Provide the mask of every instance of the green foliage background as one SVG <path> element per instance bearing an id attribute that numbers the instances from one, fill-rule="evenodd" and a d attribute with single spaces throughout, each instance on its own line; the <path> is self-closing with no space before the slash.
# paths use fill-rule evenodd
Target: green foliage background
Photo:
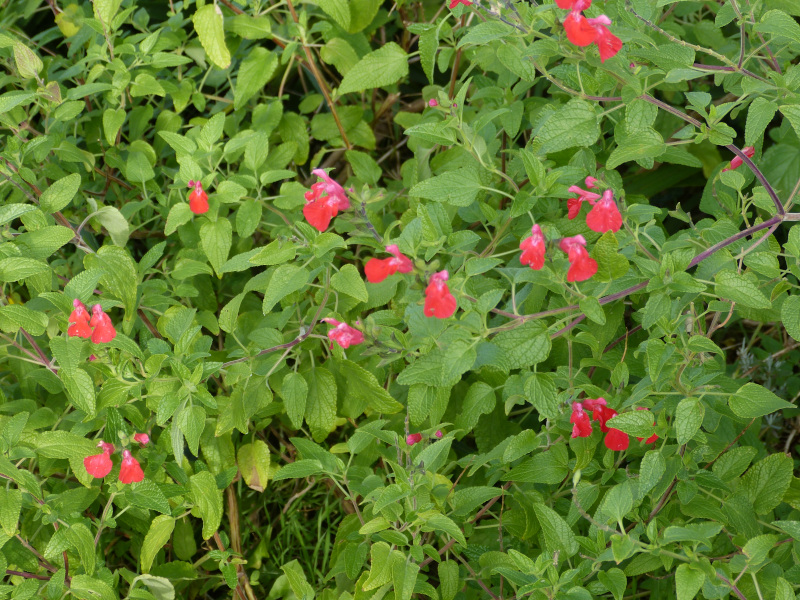
<path id="1" fill-rule="evenodd" d="M 0 379 L 0 598 L 157 599 L 185 598 L 460 599 L 722 598 L 790 600 L 800 585 L 800 480 L 795 476 L 800 325 L 800 214 L 791 211 L 800 183 L 800 9 L 788 0 L 663 1 L 609 0 L 586 12 L 609 14 L 624 49 L 608 62 L 567 42 L 555 4 L 488 2 L 453 9 L 438 1 L 194 2 L 7 0 L 0 8 Z M 591 281 L 566 284 L 567 257 L 551 244 L 543 271 L 519 265 L 519 243 L 539 223 L 550 240 L 581 234 L 601 268 Z M 600 235 L 566 216 L 567 189 L 589 175 L 614 190 L 626 227 Z M 589 438 L 570 438 L 570 402 L 600 396 L 621 413 L 612 424 L 632 437 L 659 434 L 655 445 L 633 441 L 626 452 L 607 451 L 598 430 Z M 352 206 L 321 234 L 303 220 L 304 195 L 320 166 L 351 190 Z M 133 449 L 147 476 L 134 486 L 91 479 L 82 464 L 100 439 Z M 119 333 L 102 347 L 65 334 L 74 298 L 109 311 Z M 428 275 L 446 267 L 460 308 L 448 321 L 423 317 L 422 298 Z M 362 265 L 392 242 L 415 261 L 415 273 L 366 284 Z M 345 351 L 326 338 L 325 316 L 360 326 L 368 340 Z M 195 217 L 186 203 L 188 180 L 201 180 L 210 197 L 210 212 Z M 722 171 L 744 146 L 755 146 L 753 164 Z M 152 443 L 133 448 L 132 434 L 149 431 Z M 408 447 L 405 437 L 417 431 L 424 442 Z"/>

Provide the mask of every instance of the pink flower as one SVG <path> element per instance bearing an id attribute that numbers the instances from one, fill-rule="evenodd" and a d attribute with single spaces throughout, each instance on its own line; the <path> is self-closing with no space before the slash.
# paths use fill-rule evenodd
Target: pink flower
<path id="1" fill-rule="evenodd" d="M 559 8 L 578 12 L 586 10 L 591 6 L 592 0 L 556 0 L 556 4 Z"/>
<path id="2" fill-rule="evenodd" d="M 600 181 L 599 180 L 591 176 L 587 176 L 585 179 L 585 184 L 587 188 L 592 189 L 598 185 L 596 184 Z"/>
<path id="3" fill-rule="evenodd" d="M 92 316 L 90 324 L 94 329 L 91 336 L 92 342 L 96 344 L 111 342 L 116 336 L 116 331 L 111 320 L 107 314 L 103 312 L 102 308 L 99 304 L 95 304 L 92 308 Z"/>
<path id="4" fill-rule="evenodd" d="M 407 435 L 406 440 L 407 445 L 412 446 L 417 443 L 419 443 L 422 439 L 422 434 L 420 433 L 415 433 Z"/>
<path id="5" fill-rule="evenodd" d="M 608 407 L 604 398 L 598 398 L 596 399 L 588 399 L 583 402 L 584 408 L 593 411 L 593 416 L 594 420 L 598 421 L 602 432 L 607 433 L 603 440 L 606 447 L 614 451 L 626 450 L 629 446 L 629 436 L 620 430 L 608 427 L 606 422 L 618 414 L 615 409 Z"/>
<path id="6" fill-rule="evenodd" d="M 622 43 L 620 39 L 610 32 L 606 25 L 611 25 L 611 20 L 605 15 L 601 15 L 597 17 L 586 20 L 596 30 L 596 36 L 594 42 L 598 48 L 601 60 L 603 62 L 617 54 L 622 47 Z"/>
<path id="7" fill-rule="evenodd" d="M 596 261 L 591 258 L 585 248 L 586 242 L 582 235 L 578 235 L 571 237 L 563 238 L 559 245 L 561 250 L 567 253 L 570 266 L 567 275 L 567 282 L 578 282 L 588 280 L 597 272 L 598 266 Z"/>
<path id="8" fill-rule="evenodd" d="M 89 338 L 93 334 L 89 322 L 90 317 L 86 308 L 78 299 L 74 299 L 73 302 L 74 309 L 69 316 L 68 336 L 73 337 Z"/>
<path id="9" fill-rule="evenodd" d="M 592 433 L 592 427 L 590 417 L 583 409 L 582 403 L 577 402 L 572 403 L 572 413 L 569 421 L 573 424 L 572 437 L 589 437 Z"/>
<path id="10" fill-rule="evenodd" d="M 331 324 L 335 326 L 328 334 L 328 337 L 339 344 L 342 348 L 346 349 L 353 345 L 357 345 L 364 342 L 364 336 L 362 332 L 344 323 L 338 321 L 332 318 L 326 318 L 321 321 Z"/>
<path id="11" fill-rule="evenodd" d="M 443 436 L 443 432 L 441 430 L 437 430 L 435 433 L 435 437 L 440 438 L 444 437 Z"/>
<path id="12" fill-rule="evenodd" d="M 150 439 L 148 434 L 146 433 L 136 433 L 133 437 L 134 440 L 144 446 L 145 445 L 149 443 Z"/>
<path id="13" fill-rule="evenodd" d="M 572 198 L 568 199 L 568 218 L 571 220 L 575 218 L 580 212 L 583 202 L 586 201 L 593 205 L 596 200 L 601 198 L 601 195 L 583 189 L 574 185 L 567 190 L 571 193 L 578 194 L 578 198 Z M 592 188 L 597 180 L 593 178 L 587 177 L 586 181 L 587 187 Z"/>
<path id="14" fill-rule="evenodd" d="M 449 274 L 447 269 L 433 274 L 430 278 L 429 283 L 425 290 L 425 295 L 424 314 L 428 317 L 435 317 L 441 319 L 445 319 L 451 317 L 454 313 L 457 307 L 457 302 L 454 296 L 450 292 L 449 288 L 445 282 L 449 279 Z"/>
<path id="15" fill-rule="evenodd" d="M 400 252 L 397 245 L 388 245 L 385 250 L 394 256 L 392 258 L 384 259 L 372 258 L 365 264 L 365 272 L 367 279 L 370 283 L 378 283 L 397 272 L 404 273 L 410 273 L 413 269 L 413 265 L 412 261 Z"/>
<path id="16" fill-rule="evenodd" d="M 436 107 L 438 106 L 438 102 L 436 99 L 432 98 L 428 101 L 428 106 L 431 107 Z"/>
<path id="17" fill-rule="evenodd" d="M 311 172 L 323 180 L 311 185 L 311 190 L 305 193 L 306 204 L 303 209 L 303 213 L 308 223 L 320 231 L 324 231 L 329 226 L 330 222 L 339 212 L 350 208 L 350 203 L 342 186 L 335 181 L 322 169 L 316 169 Z"/>
<path id="18" fill-rule="evenodd" d="M 139 463 L 131 454 L 130 450 L 124 450 L 119 477 L 119 481 L 124 484 L 136 483 L 142 481 L 144 477 L 143 471 Z"/>
<path id="19" fill-rule="evenodd" d="M 84 462 L 84 466 L 87 472 L 95 478 L 103 478 L 107 476 L 113 468 L 113 464 L 110 458 L 111 453 L 114 451 L 114 445 L 102 441 L 98 443 L 98 447 L 102 449 L 102 453 L 98 455 L 93 455 L 85 457 Z"/>
<path id="20" fill-rule="evenodd" d="M 722 172 L 736 169 L 743 164 L 743 159 L 737 155 L 731 160 L 730 165 L 722 170 Z M 754 147 L 750 146 L 742 149 L 742 153 L 749 158 L 753 157 L 755 153 Z"/>
<path id="21" fill-rule="evenodd" d="M 473 2 L 470 0 L 451 0 L 449 6 L 450 9 L 453 9 L 460 4 L 462 4 L 466 6 L 470 6 Z"/>
<path id="22" fill-rule="evenodd" d="M 520 257 L 521 264 L 528 265 L 534 270 L 540 270 L 544 265 L 546 246 L 546 240 L 539 225 L 532 225 L 531 236 L 522 240 L 519 246 L 523 251 Z"/>
<path id="23" fill-rule="evenodd" d="M 622 217 L 614 199 L 612 190 L 605 190 L 600 200 L 596 201 L 593 207 L 587 216 L 586 222 L 588 227 L 593 231 L 602 233 L 607 231 L 618 232 L 622 225 Z"/>
<path id="24" fill-rule="evenodd" d="M 203 189 L 202 184 L 199 180 L 195 181 L 190 180 L 187 187 L 194 188 L 190 193 L 189 198 L 189 203 L 190 209 L 194 214 L 198 215 L 206 213 L 209 210 L 208 197 L 207 193 Z"/>

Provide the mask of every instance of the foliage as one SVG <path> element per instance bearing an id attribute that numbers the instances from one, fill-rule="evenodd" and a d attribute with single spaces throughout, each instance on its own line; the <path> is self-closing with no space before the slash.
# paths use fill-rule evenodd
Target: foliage
<path id="1" fill-rule="evenodd" d="M 0 226 L 0 345 L 0 598 L 156 599 L 233 597 L 282 599 L 653 598 L 793 599 L 800 584 L 800 480 L 795 475 L 800 317 L 800 214 L 791 211 L 800 183 L 800 10 L 787 0 L 534 2 L 319 0 L 312 2 L 95 0 L 91 3 L 9 0 L 0 7 Z"/>

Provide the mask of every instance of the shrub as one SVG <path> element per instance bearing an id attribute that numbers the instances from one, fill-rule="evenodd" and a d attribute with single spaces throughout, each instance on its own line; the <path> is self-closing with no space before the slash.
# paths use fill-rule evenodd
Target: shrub
<path id="1" fill-rule="evenodd" d="M 800 322 L 800 213 L 791 212 L 800 186 L 800 13 L 795 2 L 732 0 L 723 4 L 645 0 L 528 2 L 328 0 L 279 2 L 103 0 L 75 4 L 11 0 L 0 9 L 0 132 L 2 394 L 0 408 L 0 598 L 157 599 L 189 598 L 458 599 L 722 598 L 791 600 L 800 581 L 800 481 L 794 476 Z"/>

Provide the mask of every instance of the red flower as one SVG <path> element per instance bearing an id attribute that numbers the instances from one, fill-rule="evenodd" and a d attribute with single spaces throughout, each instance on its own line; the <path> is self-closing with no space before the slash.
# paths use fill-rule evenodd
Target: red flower
<path id="1" fill-rule="evenodd" d="M 612 428 L 610 428 L 604 439 L 604 443 L 606 447 L 613 451 L 622 451 L 628 448 L 630 443 L 629 436 L 620 430 Z"/>
<path id="2" fill-rule="evenodd" d="M 431 107 L 437 107 L 438 105 L 438 101 L 435 99 L 431 98 L 428 102 L 428 106 Z"/>
<path id="3" fill-rule="evenodd" d="M 655 433 L 653 433 L 645 442 L 645 444 L 651 444 L 657 441 L 659 436 Z M 647 408 L 643 407 L 637 407 L 636 411 L 637 410 L 648 410 Z M 645 439 L 637 436 L 637 440 L 641 442 Z M 655 428 L 655 418 L 654 421 L 653 425 Z"/>
<path id="4" fill-rule="evenodd" d="M 590 257 L 585 248 L 586 242 L 582 235 L 575 236 L 562 239 L 559 246 L 561 250 L 567 253 L 570 266 L 567 275 L 567 282 L 578 282 L 588 280 L 597 272 L 598 266 L 596 261 Z"/>
<path id="5" fill-rule="evenodd" d="M 119 477 L 119 481 L 124 484 L 136 483 L 142 481 L 144 477 L 143 471 L 139 463 L 131 454 L 129 450 L 124 450 Z"/>
<path id="6" fill-rule="evenodd" d="M 571 220 L 575 218 L 580 212 L 584 200 L 592 204 L 598 199 L 601 198 L 601 195 L 583 189 L 574 185 L 567 190 L 571 193 L 579 194 L 577 198 L 572 198 L 568 199 L 568 218 Z M 587 187 L 592 188 L 595 186 L 596 179 L 587 176 L 586 181 Z"/>
<path id="7" fill-rule="evenodd" d="M 424 312 L 425 316 L 446 319 L 453 315 L 457 307 L 457 302 L 454 296 L 450 292 L 446 282 L 450 278 L 447 269 L 433 274 L 430 278 L 429 283 L 425 290 L 425 297 Z"/>
<path id="8" fill-rule="evenodd" d="M 144 446 L 144 445 L 148 444 L 150 439 L 148 434 L 144 433 L 136 433 L 133 437 L 134 440 Z"/>
<path id="9" fill-rule="evenodd" d="M 462 4 L 466 6 L 470 6 L 473 2 L 470 0 L 451 0 L 449 6 L 450 9 L 453 9 L 460 4 Z"/>
<path id="10" fill-rule="evenodd" d="M 600 15 L 599 17 L 588 19 L 588 23 L 596 30 L 596 36 L 594 41 L 598 48 L 601 60 L 603 62 L 617 54 L 622 46 L 622 41 L 612 33 L 606 26 L 611 24 L 611 20 L 605 15 Z"/>
<path id="11" fill-rule="evenodd" d="M 73 302 L 74 309 L 69 316 L 68 336 L 73 337 L 89 338 L 93 333 L 89 324 L 89 314 L 84 305 L 78 299 L 74 299 Z"/>
<path id="12" fill-rule="evenodd" d="M 580 12 L 574 11 L 569 13 L 564 22 L 565 31 L 570 42 L 580 47 L 584 47 L 589 45 L 597 39 L 597 31 Z"/>
<path id="13" fill-rule="evenodd" d="M 116 336 L 116 331 L 108 315 L 103 312 L 102 308 L 99 304 L 95 304 L 92 308 L 92 317 L 89 324 L 94 328 L 91 338 L 92 342 L 96 344 L 111 342 Z"/>
<path id="14" fill-rule="evenodd" d="M 388 259 L 382 259 L 372 258 L 365 264 L 365 272 L 367 279 L 370 283 L 380 283 L 389 276 L 397 272 L 404 273 L 410 273 L 413 269 L 413 264 L 410 259 L 405 256 L 401 253 L 396 245 L 388 245 L 385 250 L 394 256 Z"/>
<path id="15" fill-rule="evenodd" d="M 85 457 L 84 464 L 86 471 L 95 478 L 104 478 L 109 474 L 113 466 L 110 456 L 114 449 L 113 445 L 102 441 L 98 443 L 98 447 L 102 449 L 102 453 L 98 455 L 93 455 Z"/>
<path id="16" fill-rule="evenodd" d="M 189 205 L 190 209 L 194 214 L 198 215 L 206 213 L 209 210 L 208 197 L 207 193 L 203 189 L 202 184 L 199 180 L 195 181 L 190 180 L 187 187 L 194 188 L 190 193 L 189 198 Z"/>
<path id="17" fill-rule="evenodd" d="M 346 349 L 352 345 L 357 345 L 364 342 L 364 337 L 363 333 L 345 323 L 340 322 L 332 318 L 326 318 L 321 321 L 334 325 L 336 327 L 328 333 L 328 337 L 339 344 L 342 348 Z"/>
<path id="18" fill-rule="evenodd" d="M 307 202 L 303 209 L 303 213 L 308 223 L 320 231 L 324 231 L 329 226 L 330 222 L 340 211 L 347 209 L 351 206 L 342 186 L 335 181 L 324 171 L 320 169 L 316 169 L 311 172 L 324 180 L 311 185 L 311 190 L 304 194 Z"/>
<path id="19" fill-rule="evenodd" d="M 421 441 L 422 439 L 422 434 L 420 433 L 413 433 L 415 434 L 411 434 L 407 435 L 406 440 L 407 445 L 411 446 Z"/>
<path id="20" fill-rule="evenodd" d="M 723 169 L 722 172 L 736 169 L 743 164 L 743 160 L 740 156 L 735 156 L 731 161 L 729 166 Z M 749 158 L 753 157 L 755 153 L 754 147 L 750 146 L 742 149 L 742 153 Z"/>
<path id="21" fill-rule="evenodd" d="M 591 6 L 592 0 L 556 0 L 556 4 L 559 8 L 579 12 L 587 9 Z"/>
<path id="22" fill-rule="evenodd" d="M 602 233 L 607 231 L 618 232 L 622 225 L 622 217 L 616 204 L 611 190 L 606 190 L 603 194 L 600 200 L 594 203 L 593 207 L 587 216 L 586 222 L 588 227 L 593 231 Z"/>
<path id="23" fill-rule="evenodd" d="M 532 226 L 532 235 L 522 240 L 519 246 L 523 251 L 520 257 L 521 264 L 528 265 L 534 270 L 539 270 L 544 266 L 545 250 L 545 244 L 546 240 L 539 225 L 536 224 Z"/>
<path id="24" fill-rule="evenodd" d="M 589 189 L 593 189 L 595 187 L 599 180 L 591 176 L 587 176 L 585 179 L 585 184 Z"/>
<path id="25" fill-rule="evenodd" d="M 575 402 L 572 405 L 572 413 L 569 422 L 573 424 L 572 437 L 589 437 L 592 433 L 592 427 L 590 418 L 587 412 L 584 411 L 581 403 Z"/>

